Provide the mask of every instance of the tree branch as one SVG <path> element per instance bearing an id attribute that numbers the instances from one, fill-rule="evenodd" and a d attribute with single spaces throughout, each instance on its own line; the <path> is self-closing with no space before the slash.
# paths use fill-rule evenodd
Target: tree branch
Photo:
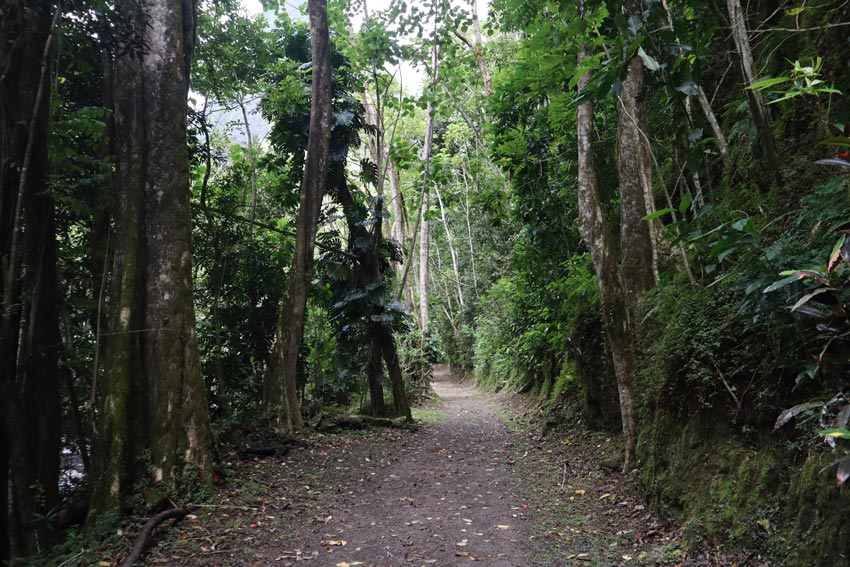
<path id="1" fill-rule="evenodd" d="M 287 230 L 259 221 L 251 219 L 220 209 L 208 206 L 200 205 L 196 205 L 201 209 L 207 212 L 212 212 L 230 219 L 246 223 L 280 234 L 290 236 L 294 236 L 294 231 Z M 314 246 L 328 252 L 335 253 L 345 256 L 356 261 L 356 256 L 345 251 L 338 249 L 316 242 Z"/>
<path id="2" fill-rule="evenodd" d="M 132 567 L 135 562 L 139 560 L 155 528 L 160 524 L 170 519 L 180 520 L 197 508 L 193 504 L 183 508 L 173 508 L 159 513 L 149 519 L 142 529 L 130 553 L 118 567 Z"/>

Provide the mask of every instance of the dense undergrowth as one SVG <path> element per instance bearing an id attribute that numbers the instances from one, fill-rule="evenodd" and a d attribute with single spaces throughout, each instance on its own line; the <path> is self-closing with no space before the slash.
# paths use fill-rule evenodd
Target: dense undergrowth
<path id="1" fill-rule="evenodd" d="M 848 386 L 847 267 L 842 258 L 850 194 L 846 172 L 847 98 L 846 50 L 824 32 L 814 36 L 770 37 L 760 52 L 764 75 L 780 77 L 806 60 L 836 92 L 803 91 L 801 77 L 766 91 L 781 162 L 780 170 L 770 169 L 747 111 L 746 92 L 719 88 L 725 81 L 718 53 L 706 50 L 720 39 L 703 35 L 701 79 L 716 90 L 715 110 L 731 147 L 728 163 L 718 158 L 706 124 L 692 117 L 679 126 L 669 116 L 686 118 L 674 95 L 663 89 L 663 71 L 652 72 L 650 126 L 657 177 L 655 200 L 662 212 L 646 222 L 663 221 L 659 282 L 640 300 L 635 351 L 637 369 L 634 378 L 638 434 L 636 473 L 649 503 L 684 523 L 689 541 L 709 540 L 724 546 L 747 549 L 786 565 L 836 565 L 848 562 L 848 511 L 843 433 L 822 434 L 829 427 L 845 428 L 844 395 Z M 561 158 L 575 130 L 575 116 L 561 104 L 558 77 L 576 80 L 534 57 L 558 51 L 545 40 L 564 32 L 557 22 L 523 12 L 526 37 L 511 57 L 525 65 L 503 69 L 498 79 L 506 92 L 490 106 L 496 117 L 495 153 L 512 176 L 514 221 L 521 227 L 504 273 L 480 297 L 448 355 L 453 365 L 471 370 L 482 385 L 532 393 L 553 409 L 567 404 L 581 413 L 591 428 L 620 429 L 616 382 L 603 329 L 599 294 L 592 263 L 574 231 L 571 184 L 576 182 L 575 164 Z M 609 166 L 615 132 L 609 100 L 597 100 L 595 152 L 600 186 L 617 187 Z M 619 202 L 611 198 L 603 214 L 617 216 Z M 560 218 L 548 207 L 562 207 L 566 216 Z M 545 214 L 527 215 L 529 203 Z"/>

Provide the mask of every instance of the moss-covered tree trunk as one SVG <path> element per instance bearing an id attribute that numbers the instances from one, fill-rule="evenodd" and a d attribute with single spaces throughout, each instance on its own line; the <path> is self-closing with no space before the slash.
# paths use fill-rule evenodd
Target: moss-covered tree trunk
<path id="1" fill-rule="evenodd" d="M 625 446 L 624 469 L 631 465 L 636 445 L 636 436 L 632 382 L 634 371 L 634 349 L 637 309 L 641 296 L 655 284 L 655 255 L 650 224 L 641 219 L 648 214 L 647 195 L 652 189 L 646 186 L 649 176 L 647 170 L 646 147 L 642 139 L 641 125 L 646 125 L 646 107 L 643 101 L 644 67 L 642 60 L 636 54 L 629 62 L 618 100 L 618 130 L 617 143 L 618 173 L 620 185 L 620 243 L 619 272 L 621 289 L 615 298 L 606 304 L 604 316 L 609 320 L 609 342 L 617 378 Z M 631 1 L 628 6 L 629 13 L 639 15 L 643 7 L 641 1 Z"/>
<path id="2" fill-rule="evenodd" d="M 633 414 L 631 410 L 631 391 L 627 383 L 622 387 L 621 372 L 616 369 L 616 359 L 625 355 L 616 312 L 623 310 L 616 307 L 622 304 L 622 286 L 619 277 L 617 244 L 610 236 L 612 231 L 606 225 L 601 206 L 593 155 L 594 101 L 589 99 L 577 107 L 578 187 L 579 227 L 582 237 L 589 249 L 596 273 L 602 302 L 603 322 L 617 376 L 619 398 L 622 412 L 625 397 L 627 413 L 622 415 L 624 433 L 634 431 Z M 579 92 L 589 86 L 592 77 L 589 72 L 581 76 L 578 82 Z M 589 56 L 585 49 L 580 48 L 578 58 L 580 64 Z M 579 1 L 578 5 L 580 13 L 583 2 Z M 628 440 L 625 447 L 628 454 L 629 446 Z M 633 421 L 627 426 L 629 417 Z M 621 361 L 620 368 L 626 367 Z"/>
<path id="3" fill-rule="evenodd" d="M 629 62 L 618 100 L 618 171 L 620 183 L 620 239 L 618 245 L 611 237 L 612 231 L 606 225 L 597 188 L 593 156 L 593 102 L 589 100 L 580 105 L 577 111 L 579 229 L 591 253 L 599 283 L 604 323 L 616 375 L 624 437 L 624 467 L 628 468 L 633 460 L 636 443 L 636 434 L 632 385 L 634 366 L 635 314 L 640 298 L 655 283 L 653 242 L 648 223 L 641 220 L 647 213 L 648 177 L 646 147 L 641 137 L 645 136 L 646 108 L 642 102 L 644 75 L 643 62 L 635 55 Z M 642 8 L 641 1 L 632 1 L 626 6 L 629 13 L 640 15 Z M 587 72 L 578 81 L 579 90 L 587 88 L 592 77 Z M 580 62 L 590 55 L 581 48 L 578 57 Z M 583 13 L 583 2 L 577 2 L 579 13 Z"/>
<path id="4" fill-rule="evenodd" d="M 48 190 L 48 132 L 54 31 L 57 19 L 52 2 L 38 0 L 30 2 L 11 1 L 5 4 L 0 22 L 0 68 L 4 77 L 0 84 L 0 296 L 0 465 L 4 470 L 0 474 L 0 562 L 15 556 L 25 556 L 46 547 L 49 534 L 44 524 L 36 524 L 36 514 L 45 514 L 58 503 L 58 486 L 61 413 L 58 380 L 58 357 L 61 343 L 59 327 L 56 236 L 53 199 Z"/>
<path id="5" fill-rule="evenodd" d="M 297 381 L 298 355 L 302 341 L 309 285 L 312 277 L 314 249 L 320 207 L 327 179 L 327 169 L 331 132 L 332 74 L 326 0 L 309 0 L 308 5 L 311 33 L 312 57 L 312 94 L 309 135 L 305 169 L 302 181 L 300 206 L 297 218 L 295 252 L 289 275 L 289 286 L 281 301 L 281 308 L 275 342 L 264 378 L 264 400 L 265 410 L 276 428 L 290 433 L 303 424 L 297 397 Z"/>
<path id="6" fill-rule="evenodd" d="M 209 415 L 195 332 L 190 246 L 191 228 L 188 153 L 186 139 L 186 111 L 189 72 L 194 44 L 195 3 L 187 0 L 153 0 L 142 5 L 127 0 L 121 7 L 132 19 L 145 47 L 141 54 L 122 54 L 114 63 L 116 143 L 116 241 L 110 309 L 110 329 L 105 361 L 99 419 L 95 440 L 92 510 L 96 512 L 120 506 L 135 480 L 149 472 L 151 482 L 174 488 L 189 471 L 203 482 L 210 480 L 212 471 Z M 149 468 L 137 461 L 144 453 L 150 456 Z"/>

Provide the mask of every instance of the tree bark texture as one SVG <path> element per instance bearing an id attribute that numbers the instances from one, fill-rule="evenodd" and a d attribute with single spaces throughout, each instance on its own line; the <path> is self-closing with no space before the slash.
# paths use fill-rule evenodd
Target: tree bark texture
<path id="1" fill-rule="evenodd" d="M 423 335 L 427 333 L 430 320 L 428 299 L 429 287 L 429 261 L 430 231 L 430 222 L 426 218 L 429 209 L 430 193 L 427 188 L 423 195 L 423 200 L 420 206 L 422 219 L 421 219 L 419 239 L 419 260 L 418 264 L 419 272 L 419 319 L 420 325 Z"/>
<path id="2" fill-rule="evenodd" d="M 634 421 L 627 426 L 627 419 L 633 419 L 632 402 L 629 377 L 626 373 L 630 365 L 623 360 L 626 355 L 623 332 L 629 330 L 622 327 L 629 322 L 623 311 L 623 283 L 620 277 L 620 268 L 618 258 L 618 246 L 612 240 L 603 215 L 598 190 L 593 154 L 594 102 L 589 100 L 577 107 L 578 178 L 579 229 L 583 239 L 588 246 L 597 276 L 602 305 L 603 322 L 615 366 L 624 432 L 626 453 L 630 463 L 634 446 L 629 443 L 629 434 L 634 435 Z M 587 87 L 591 79 L 590 73 L 586 73 L 578 80 L 579 91 Z M 578 58 L 580 63 L 587 55 L 586 50 L 581 49 Z"/>
<path id="3" fill-rule="evenodd" d="M 411 255 L 403 271 L 401 281 L 401 289 L 406 285 L 408 274 L 413 261 L 412 251 L 416 248 L 417 232 L 419 237 L 419 279 L 418 283 L 419 299 L 419 319 L 420 329 L 425 333 L 429 320 L 427 297 L 428 281 L 428 242 L 430 238 L 430 231 L 428 227 L 428 222 L 425 218 L 428 209 L 431 156 L 433 140 L 434 108 L 429 99 L 426 109 L 426 128 L 422 159 L 423 163 L 423 172 L 420 197 L 420 204 L 417 216 L 417 221 L 413 231 L 411 247 Z M 439 45 L 436 40 L 436 21 L 435 26 L 432 53 L 432 62 L 431 91 L 435 91 L 439 76 Z"/>
<path id="4" fill-rule="evenodd" d="M 752 86 L 756 79 L 753 57 L 747 29 L 745 14 L 740 0 L 727 0 L 727 7 L 732 34 L 739 59 L 742 76 L 746 87 Z M 745 90 L 751 116 L 757 129 L 761 149 L 771 171 L 778 175 L 780 171 L 780 161 L 777 153 L 775 139 L 770 125 L 768 112 L 760 92 L 749 89 Z"/>
<path id="5" fill-rule="evenodd" d="M 618 169 L 620 185 L 621 209 L 619 246 L 610 238 L 613 233 L 606 225 L 597 188 L 593 156 L 593 101 L 584 102 L 577 110 L 579 230 L 588 246 L 597 275 L 602 302 L 603 320 L 617 380 L 624 437 L 624 468 L 630 467 L 634 457 L 636 438 L 632 381 L 634 369 L 633 348 L 635 337 L 634 314 L 642 294 L 654 284 L 652 240 L 648 223 L 640 219 L 647 214 L 647 159 L 641 124 L 646 124 L 646 109 L 640 100 L 643 88 L 644 70 L 640 58 L 636 56 L 629 61 L 618 102 Z M 587 72 L 578 82 L 579 91 L 586 88 L 592 78 Z M 634 13 L 639 13 L 641 2 L 630 2 L 628 8 Z M 579 49 L 579 63 L 589 56 L 585 49 Z M 584 4 L 579 0 L 577 4 L 580 14 Z"/>
<path id="6" fill-rule="evenodd" d="M 653 262 L 654 255 L 649 223 L 640 219 L 647 215 L 646 162 L 640 126 L 646 113 L 645 105 L 639 100 L 643 93 L 644 67 L 640 57 L 634 56 L 629 63 L 627 74 L 623 82 L 618 104 L 619 108 L 618 125 L 618 169 L 621 198 L 621 220 L 620 229 L 621 251 L 620 258 L 627 301 L 628 305 L 636 305 L 642 293 L 654 285 Z"/>
<path id="7" fill-rule="evenodd" d="M 289 275 L 288 289 L 281 302 L 281 309 L 275 343 L 264 379 L 264 400 L 266 411 L 277 429 L 290 433 L 302 426 L 302 416 L 298 402 L 296 382 L 298 355 L 303 335 L 308 290 L 312 275 L 314 249 L 319 211 L 326 184 L 331 128 L 332 74 L 326 0 L 310 0 L 308 4 L 311 31 L 312 53 L 312 96 L 309 134 L 305 168 L 302 182 L 301 201 L 297 219 L 295 253 Z"/>
<path id="8" fill-rule="evenodd" d="M 0 67 L 3 79 L 0 83 L 0 298 L 0 365 L 0 493 L 0 562 L 15 556 L 26 556 L 45 547 L 47 534 L 45 526 L 33 528 L 34 514 L 45 514 L 58 503 L 60 412 L 58 362 L 61 345 L 59 326 L 56 235 L 53 200 L 47 189 L 48 161 L 48 132 L 54 32 L 58 14 L 51 2 L 39 0 L 28 2 L 13 1 L 6 4 L 0 24 Z"/>
<path id="9" fill-rule="evenodd" d="M 205 386 L 202 378 L 195 328 L 190 247 L 191 227 L 188 153 L 186 135 L 186 111 L 189 71 L 194 45 L 195 4 L 189 0 L 151 0 L 142 6 L 129 0 L 121 6 L 131 16 L 145 46 L 140 56 L 123 55 L 114 61 L 114 76 L 116 139 L 116 235 L 110 308 L 110 334 L 107 342 L 99 420 L 95 442 L 92 512 L 97 512 L 120 506 L 143 468 L 135 459 L 144 452 L 150 455 L 150 481 L 174 487 L 189 469 L 203 481 L 211 479 L 211 436 Z"/>
<path id="10" fill-rule="evenodd" d="M 647 163 L 640 125 L 646 123 L 646 108 L 643 102 L 644 64 L 636 54 L 628 63 L 627 75 L 623 81 L 618 103 L 618 171 L 621 197 L 619 270 L 621 290 L 606 303 L 604 315 L 609 322 L 609 339 L 618 385 L 625 446 L 624 469 L 631 466 L 636 445 L 636 437 L 632 382 L 634 367 L 633 347 L 635 340 L 636 323 L 634 318 L 641 296 L 655 284 L 653 240 L 649 223 L 640 219 L 647 215 Z M 631 13 L 640 13 L 642 2 L 630 2 Z"/>

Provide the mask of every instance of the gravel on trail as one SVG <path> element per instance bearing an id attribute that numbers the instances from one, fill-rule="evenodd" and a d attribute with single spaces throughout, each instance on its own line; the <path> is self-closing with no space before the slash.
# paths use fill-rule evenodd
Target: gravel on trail
<path id="1" fill-rule="evenodd" d="M 420 418 L 418 428 L 375 428 L 335 433 L 313 433 L 285 456 L 232 461 L 232 473 L 211 500 L 185 521 L 163 530 L 144 559 L 144 564 L 196 567 L 271 566 L 346 567 L 453 567 L 470 565 L 473 560 L 492 567 L 661 565 L 694 566 L 734 565 L 739 559 L 704 548 L 685 553 L 679 546 L 682 529 L 648 511 L 636 492 L 632 476 L 600 468 L 600 462 L 617 456 L 618 436 L 592 432 L 576 427 L 558 429 L 543 437 L 535 418 L 539 412 L 520 397 L 509 394 L 489 394 L 455 380 L 445 366 L 437 366 L 432 384 L 440 402 L 415 413 Z"/>

